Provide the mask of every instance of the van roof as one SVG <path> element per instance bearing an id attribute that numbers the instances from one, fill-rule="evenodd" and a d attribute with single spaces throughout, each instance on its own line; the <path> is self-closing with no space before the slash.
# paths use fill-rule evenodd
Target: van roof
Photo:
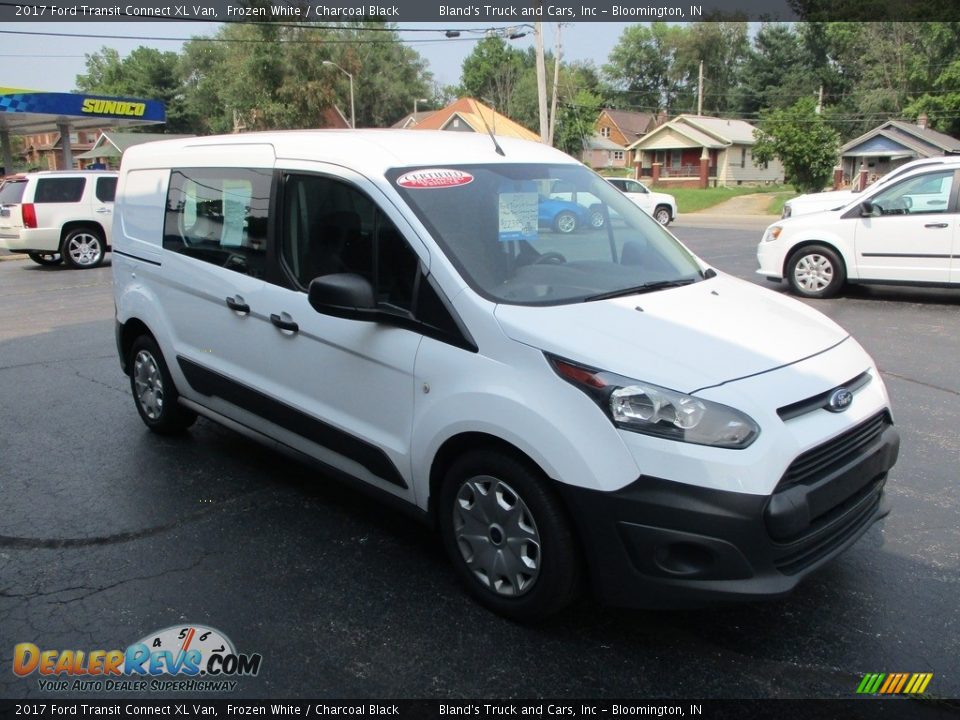
<path id="1" fill-rule="evenodd" d="M 375 129 L 371 130 L 308 130 L 274 131 L 203 137 L 151 142 L 132 147 L 125 152 L 123 163 L 125 168 L 154 165 L 159 160 L 161 165 L 169 165 L 168 154 L 180 150 L 190 150 L 198 163 L 202 162 L 203 149 L 245 145 L 269 145 L 278 159 L 314 160 L 339 164 L 364 174 L 381 175 L 389 168 L 413 166 L 503 163 L 575 163 L 574 158 L 540 143 L 512 138 L 498 137 L 497 141 L 506 155 L 502 156 L 495 151 L 493 142 L 487 134 L 443 131 Z M 229 157 L 242 164 L 241 155 L 234 150 Z"/>

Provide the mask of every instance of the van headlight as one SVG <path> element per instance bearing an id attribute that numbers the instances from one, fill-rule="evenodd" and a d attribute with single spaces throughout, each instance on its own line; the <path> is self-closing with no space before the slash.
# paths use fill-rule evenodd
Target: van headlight
<path id="1" fill-rule="evenodd" d="M 548 361 L 558 375 L 591 397 L 617 427 L 627 430 L 688 443 L 735 449 L 747 448 L 759 436 L 760 428 L 749 416 L 731 407 L 651 384 L 579 365 L 547 354 Z"/>
<path id="2" fill-rule="evenodd" d="M 777 240 L 782 232 L 783 228 L 781 225 L 773 225 L 768 227 L 764 235 L 763 240 L 764 242 L 768 242 L 772 241 Z"/>

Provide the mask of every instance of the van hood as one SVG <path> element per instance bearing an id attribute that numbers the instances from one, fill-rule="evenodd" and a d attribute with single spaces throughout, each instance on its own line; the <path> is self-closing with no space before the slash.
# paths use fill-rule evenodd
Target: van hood
<path id="1" fill-rule="evenodd" d="M 579 363 L 687 393 L 765 372 L 816 355 L 844 341 L 849 334 L 828 318 L 800 302 L 723 274 L 711 279 L 675 288 L 613 299 L 554 306 L 497 305 L 495 314 L 504 333 L 514 340 Z"/>

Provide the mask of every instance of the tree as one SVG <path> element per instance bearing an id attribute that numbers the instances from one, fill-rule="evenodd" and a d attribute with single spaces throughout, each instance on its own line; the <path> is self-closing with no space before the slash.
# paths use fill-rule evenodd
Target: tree
<path id="1" fill-rule="evenodd" d="M 460 96 L 471 97 L 494 106 L 497 111 L 514 119 L 517 108 L 515 104 L 514 92 L 523 75 L 533 68 L 532 62 L 523 51 L 510 47 L 501 37 L 488 37 L 477 43 L 473 50 L 463 61 L 461 75 Z"/>
<path id="2" fill-rule="evenodd" d="M 682 28 L 655 21 L 649 27 L 639 24 L 628 26 L 611 52 L 603 71 L 615 94 L 614 98 L 617 105 L 652 112 L 669 110 L 674 103 L 679 87 L 673 68 Z"/>
<path id="3" fill-rule="evenodd" d="M 815 95 L 818 89 L 818 78 L 812 73 L 807 53 L 799 36 L 789 25 L 764 23 L 758 31 L 744 61 L 739 85 L 735 90 L 735 105 L 743 115 L 754 116 L 762 109 L 788 107 L 801 97 Z"/>
<path id="4" fill-rule="evenodd" d="M 141 46 L 132 51 L 127 57 L 121 58 L 115 49 L 103 47 L 99 52 L 86 55 L 86 73 L 76 76 L 76 86 L 81 92 L 159 100 L 165 104 L 167 117 L 165 130 L 174 133 L 191 131 L 196 121 L 185 101 L 181 79 L 179 56 L 174 52 L 164 52 L 151 48 Z"/>
<path id="5" fill-rule="evenodd" d="M 798 193 L 821 191 L 830 178 L 838 159 L 839 136 L 816 111 L 813 99 L 803 98 L 789 108 L 763 111 L 755 135 L 757 141 L 753 149 L 754 163 L 763 163 L 779 157 L 784 166 L 787 176 Z"/>

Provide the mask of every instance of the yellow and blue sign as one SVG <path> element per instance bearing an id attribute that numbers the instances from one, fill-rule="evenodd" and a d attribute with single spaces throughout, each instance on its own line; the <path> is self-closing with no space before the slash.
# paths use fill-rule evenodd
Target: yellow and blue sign
<path id="1" fill-rule="evenodd" d="M 0 113 L 11 113 L 34 114 L 89 118 L 94 117 L 109 119 L 138 120 L 153 123 L 163 123 L 166 119 L 165 105 L 161 101 L 133 98 L 67 93 L 39 92 L 14 88 L 0 87 Z"/>

